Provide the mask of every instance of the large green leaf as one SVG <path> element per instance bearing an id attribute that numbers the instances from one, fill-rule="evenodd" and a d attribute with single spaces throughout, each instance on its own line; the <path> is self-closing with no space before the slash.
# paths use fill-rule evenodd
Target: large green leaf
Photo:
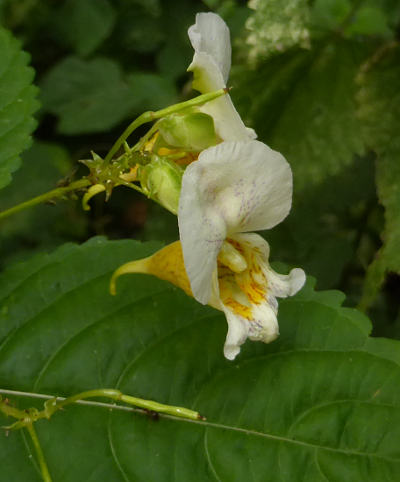
<path id="1" fill-rule="evenodd" d="M 90 61 L 84 61 L 74 57 L 67 57 L 55 66 L 46 76 L 41 85 L 43 106 L 46 110 L 59 116 L 58 130 L 62 133 L 69 135 L 104 131 L 114 126 L 128 116 L 134 104 L 134 95 L 124 79 L 120 66 L 112 60 L 105 58 L 97 58 Z"/>
<path id="2" fill-rule="evenodd" d="M 28 54 L 22 51 L 19 42 L 7 31 L 0 26 L 0 188 L 8 184 L 11 180 L 11 175 L 20 165 L 20 153 L 28 147 L 31 141 L 30 136 L 36 125 L 35 121 L 32 116 L 38 106 L 36 99 L 37 90 L 32 84 L 34 73 L 33 69 L 28 66 L 29 58 Z"/>
<path id="3" fill-rule="evenodd" d="M 385 209 L 385 230 L 383 234 L 383 245 L 368 270 L 362 303 L 365 307 L 371 304 L 384 280 L 386 273 L 390 271 L 400 273 L 400 140 L 399 136 L 400 128 L 400 93 L 399 89 L 400 77 L 400 48 L 394 44 L 385 49 L 380 50 L 364 67 L 359 77 L 360 90 L 358 100 L 360 105 L 359 114 L 364 124 L 364 133 L 366 144 L 377 152 L 376 170 L 376 177 L 379 199 Z"/>
<path id="4" fill-rule="evenodd" d="M 265 62 L 249 74 L 248 69 L 239 71 L 235 77 L 239 87 L 236 97 L 241 113 L 252 122 L 260 138 L 285 155 L 291 164 L 294 174 L 296 192 L 307 190 L 313 185 L 320 183 L 330 176 L 340 172 L 352 163 L 354 155 L 362 153 L 364 149 L 360 124 L 356 116 L 355 94 L 357 90 L 355 83 L 355 78 L 364 55 L 364 49 L 358 44 L 352 42 L 339 40 L 320 45 L 309 52 L 293 51 Z"/>
<path id="5" fill-rule="evenodd" d="M 273 239 L 273 255 L 290 263 L 300 263 L 312 274 L 316 276 L 321 287 L 337 286 L 349 261 L 355 258 L 356 241 L 359 237 L 356 231 L 360 224 L 365 224 L 364 216 L 365 206 L 375 202 L 370 159 L 357 156 L 365 151 L 355 96 L 357 89 L 355 78 L 365 54 L 363 45 L 336 37 L 328 42 L 316 44 L 311 51 L 292 50 L 262 63 L 249 73 L 248 67 L 235 71 L 232 82 L 238 84 L 238 88 L 232 90 L 240 112 L 248 123 L 254 127 L 261 140 L 284 154 L 292 167 L 294 182 L 293 208 L 287 221 L 269 234 Z M 359 216 L 353 214 L 357 207 Z M 355 185 L 356 178 L 360 181 Z"/>
<path id="6" fill-rule="evenodd" d="M 297 296 L 280 302 L 280 339 L 269 345 L 248 342 L 235 362 L 226 361 L 221 353 L 227 324 L 220 313 L 200 305 L 167 283 L 142 275 L 121 278 L 116 299 L 107 294 L 110 273 L 122 262 L 152 253 L 158 246 L 130 241 L 110 242 L 95 238 L 82 246 L 66 245 L 54 253 L 11 268 L 0 278 L 0 387 L 64 395 L 96 387 L 117 387 L 130 394 L 195 408 L 208 418 L 205 423 L 162 417 L 157 421 L 142 415 L 91 407 L 74 406 L 36 425 L 51 473 L 56 481 L 240 481 L 244 480 L 273 481 L 397 481 L 400 468 L 400 346 L 396 341 L 368 338 L 371 323 L 356 310 L 339 307 L 344 297 L 338 292 L 314 292 L 310 282 Z M 0 466 L 3 480 L 39 480 L 30 445 L 19 431 L 0 437 Z M 37 403 L 31 399 L 13 399 L 21 407 Z"/>

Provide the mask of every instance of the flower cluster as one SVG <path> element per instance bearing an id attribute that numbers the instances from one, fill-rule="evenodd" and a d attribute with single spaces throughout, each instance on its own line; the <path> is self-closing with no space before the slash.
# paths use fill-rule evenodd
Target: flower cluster
<path id="1" fill-rule="evenodd" d="M 280 334 L 277 319 L 278 304 L 276 298 L 291 296 L 303 286 L 305 279 L 304 271 L 296 267 L 287 275 L 277 274 L 269 265 L 269 244 L 253 231 L 269 229 L 281 222 L 290 211 L 292 195 L 292 173 L 289 165 L 283 156 L 256 139 L 256 133 L 244 125 L 229 96 L 225 95 L 197 108 L 191 115 L 202 114 L 205 136 L 196 136 L 198 149 L 195 156 L 187 158 L 181 182 L 178 204 L 178 219 L 180 239 L 148 258 L 131 262 L 121 266 L 114 274 L 110 288 L 115 292 L 115 281 L 120 274 L 141 272 L 151 274 L 174 283 L 203 304 L 208 304 L 225 313 L 228 324 L 228 332 L 224 348 L 225 357 L 233 361 L 247 338 L 267 343 L 272 341 Z M 213 13 L 201 13 L 196 16 L 196 23 L 189 28 L 189 37 L 195 52 L 188 70 L 194 74 L 193 87 L 204 94 L 226 87 L 230 69 L 231 53 L 229 31 L 223 20 Z M 160 122 L 159 136 L 169 140 L 169 144 L 175 143 L 178 150 L 194 136 L 187 135 L 188 123 L 184 122 L 185 130 L 172 128 L 180 119 L 171 118 Z M 212 120 L 212 129 L 207 118 Z"/>

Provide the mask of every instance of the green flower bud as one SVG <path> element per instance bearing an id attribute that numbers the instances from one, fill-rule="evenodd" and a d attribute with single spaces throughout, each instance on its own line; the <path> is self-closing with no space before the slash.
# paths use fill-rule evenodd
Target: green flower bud
<path id="1" fill-rule="evenodd" d="M 142 187 L 146 195 L 158 202 L 164 207 L 174 214 L 177 214 L 183 171 L 178 165 L 165 159 L 154 155 L 152 161 L 144 167 L 140 168 L 139 175 Z"/>
<path id="2" fill-rule="evenodd" d="M 211 116 L 200 112 L 193 112 L 185 115 L 171 115 L 161 120 L 158 125 L 160 134 L 167 145 L 173 147 L 191 151 L 201 151 L 217 143 L 217 139 L 214 126 L 214 122 Z"/>

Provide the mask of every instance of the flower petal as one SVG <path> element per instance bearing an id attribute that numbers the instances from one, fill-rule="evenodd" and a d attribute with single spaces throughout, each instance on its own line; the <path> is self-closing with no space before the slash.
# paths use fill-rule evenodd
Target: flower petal
<path id="1" fill-rule="evenodd" d="M 229 30 L 225 23 L 218 15 L 211 13 L 201 13 L 196 15 L 196 23 L 189 28 L 188 33 L 195 52 L 192 62 L 188 68 L 194 75 L 193 88 L 202 93 L 208 93 L 225 87 L 229 75 L 231 60 L 231 50 Z M 217 134 L 224 140 L 244 140 L 256 138 L 254 130 L 245 127 L 231 100 L 229 94 L 203 105 L 199 110 L 213 117 Z"/>
<path id="2" fill-rule="evenodd" d="M 213 118 L 216 132 L 221 139 L 227 141 L 232 141 L 236 140 L 241 141 L 245 141 L 257 138 L 257 136 L 254 130 L 245 126 L 240 116 L 235 108 L 229 95 L 227 94 L 207 103 L 200 108 L 200 111 L 211 116 Z M 205 93 L 209 91 L 200 91 Z"/>
<path id="3" fill-rule="evenodd" d="M 194 298 L 201 303 L 205 304 L 209 302 L 212 292 L 212 277 L 217 265 L 217 257 L 226 236 L 226 225 L 221 217 L 215 216 L 213 212 L 206 213 L 208 205 L 212 204 L 212 199 L 203 199 L 208 196 L 212 196 L 213 192 L 206 192 L 202 193 L 197 184 L 198 180 L 197 175 L 191 175 L 188 169 L 199 161 L 195 161 L 185 170 L 179 204 L 178 218 L 180 237 L 186 271 L 189 279 Z"/>
<path id="4" fill-rule="evenodd" d="M 240 347 L 246 340 L 248 336 L 249 328 L 249 322 L 244 318 L 231 312 L 229 309 L 222 305 L 223 310 L 225 314 L 228 324 L 228 330 L 226 340 L 224 346 L 224 356 L 229 360 L 234 360 L 237 355 L 240 351 Z"/>
<path id="5" fill-rule="evenodd" d="M 228 79 L 231 65 L 231 52 L 230 33 L 226 24 L 221 17 L 213 13 L 200 13 L 196 15 L 196 23 L 189 28 L 188 33 L 192 45 L 196 53 L 205 53 L 211 58 L 215 66 L 221 74 L 222 81 L 225 86 Z"/>
<path id="6" fill-rule="evenodd" d="M 261 341 L 265 343 L 269 343 L 276 339 L 279 335 L 279 328 L 276 315 L 272 307 L 265 301 L 264 303 L 252 306 L 253 319 L 249 320 L 233 312 L 221 303 L 224 312 L 228 323 L 228 331 L 224 347 L 224 355 L 228 360 L 233 360 L 240 351 L 240 347 L 248 338 L 253 341 Z"/>
<path id="7" fill-rule="evenodd" d="M 227 235 L 248 231 L 272 228 L 286 217 L 291 207 L 292 177 L 290 168 L 284 157 L 258 141 L 224 142 L 203 151 L 197 160 L 188 166 L 182 178 L 182 186 L 179 203 L 178 221 L 185 265 L 194 296 L 200 302 L 207 303 L 211 294 L 210 282 L 212 274 L 216 267 L 217 256 L 223 242 Z"/>
<path id="8" fill-rule="evenodd" d="M 271 268 L 268 262 L 270 249 L 267 241 L 259 235 L 254 233 L 248 233 L 232 236 L 236 240 L 240 243 L 246 245 L 251 249 L 255 249 L 259 252 L 258 261 L 268 281 L 269 290 L 272 297 L 284 298 L 296 294 L 303 286 L 306 280 L 305 272 L 300 268 L 293 268 L 288 275 L 283 275 L 276 272 Z M 273 305 L 275 301 L 271 300 L 271 305 Z"/>

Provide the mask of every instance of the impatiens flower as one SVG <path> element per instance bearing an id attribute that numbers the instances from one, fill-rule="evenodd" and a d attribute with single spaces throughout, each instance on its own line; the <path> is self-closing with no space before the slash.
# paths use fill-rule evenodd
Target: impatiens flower
<path id="1" fill-rule="evenodd" d="M 189 151 L 179 160 L 183 172 L 181 186 L 172 179 L 169 164 L 167 173 L 161 161 L 148 181 L 150 191 L 162 193 L 167 200 L 170 211 L 175 212 L 177 203 L 180 239 L 146 259 L 133 261 L 122 266 L 114 273 L 111 283 L 111 291 L 115 294 L 115 282 L 118 276 L 128 273 L 149 273 L 175 284 L 202 304 L 208 304 L 225 313 L 228 324 L 228 331 L 224 348 L 225 357 L 233 361 L 247 338 L 267 343 L 272 341 L 280 334 L 277 319 L 278 305 L 276 298 L 294 295 L 305 283 L 304 271 L 296 267 L 287 275 L 278 274 L 269 266 L 269 245 L 263 238 L 251 231 L 270 229 L 282 221 L 290 211 L 292 196 L 292 173 L 289 165 L 282 155 L 255 139 L 255 132 L 245 127 L 227 94 L 226 95 L 205 104 L 187 118 L 180 116 L 164 119 L 159 125 L 159 130 L 148 142 L 158 143 L 158 155 L 176 155 L 183 146 Z M 204 93 L 225 88 L 230 68 L 231 49 L 228 28 L 219 16 L 209 13 L 196 15 L 196 24 L 189 28 L 189 36 L 196 53 L 189 68 L 194 74 L 193 87 Z M 165 191 L 170 189 L 170 185 L 176 186 L 172 197 Z M 158 201 L 165 204 L 159 194 Z"/>
<path id="2" fill-rule="evenodd" d="M 188 166 L 184 174 L 179 203 L 178 221 L 184 262 L 193 295 L 202 304 L 208 303 L 224 311 L 227 317 L 229 328 L 225 348 L 225 356 L 232 360 L 239 351 L 239 347 L 247 337 L 267 342 L 276 338 L 279 333 L 276 316 L 277 310 L 276 296 L 283 297 L 295 294 L 305 283 L 305 275 L 302 269 L 295 269 L 287 276 L 278 275 L 271 270 L 268 263 L 269 249 L 268 244 L 259 235 L 242 233 L 272 228 L 286 217 L 291 207 L 292 189 L 292 173 L 289 165 L 282 155 L 260 142 L 255 140 L 246 142 L 224 142 L 202 152 L 197 161 Z"/>
<path id="3" fill-rule="evenodd" d="M 209 304 L 225 313 L 228 323 L 228 332 L 224 349 L 225 356 L 229 359 L 234 359 L 246 339 L 270 342 L 278 336 L 277 312 L 278 308 L 276 297 L 286 297 L 294 294 L 304 285 L 305 275 L 302 269 L 294 269 L 287 275 L 280 275 L 269 267 L 269 245 L 264 239 L 250 231 L 272 228 L 286 217 L 291 207 L 292 185 L 291 169 L 283 156 L 257 141 L 242 142 L 225 142 L 202 151 L 198 159 L 187 167 L 183 177 L 178 216 L 180 235 L 180 242 L 173 243 L 149 258 L 128 263 L 117 270 L 113 276 L 112 285 L 115 290 L 115 279 L 122 274 L 136 272 L 149 273 L 174 283 L 203 304 Z"/>
<path id="4" fill-rule="evenodd" d="M 213 13 L 198 13 L 196 17 L 196 23 L 189 28 L 188 32 L 190 40 L 195 51 L 193 60 L 188 69 L 194 73 L 193 88 L 204 94 L 226 87 L 231 65 L 231 47 L 229 30 L 222 18 Z M 213 118 L 217 134 L 223 140 L 247 140 L 256 138 L 255 132 L 251 129 L 245 127 L 229 96 L 229 94 L 203 105 L 200 110 Z"/>

